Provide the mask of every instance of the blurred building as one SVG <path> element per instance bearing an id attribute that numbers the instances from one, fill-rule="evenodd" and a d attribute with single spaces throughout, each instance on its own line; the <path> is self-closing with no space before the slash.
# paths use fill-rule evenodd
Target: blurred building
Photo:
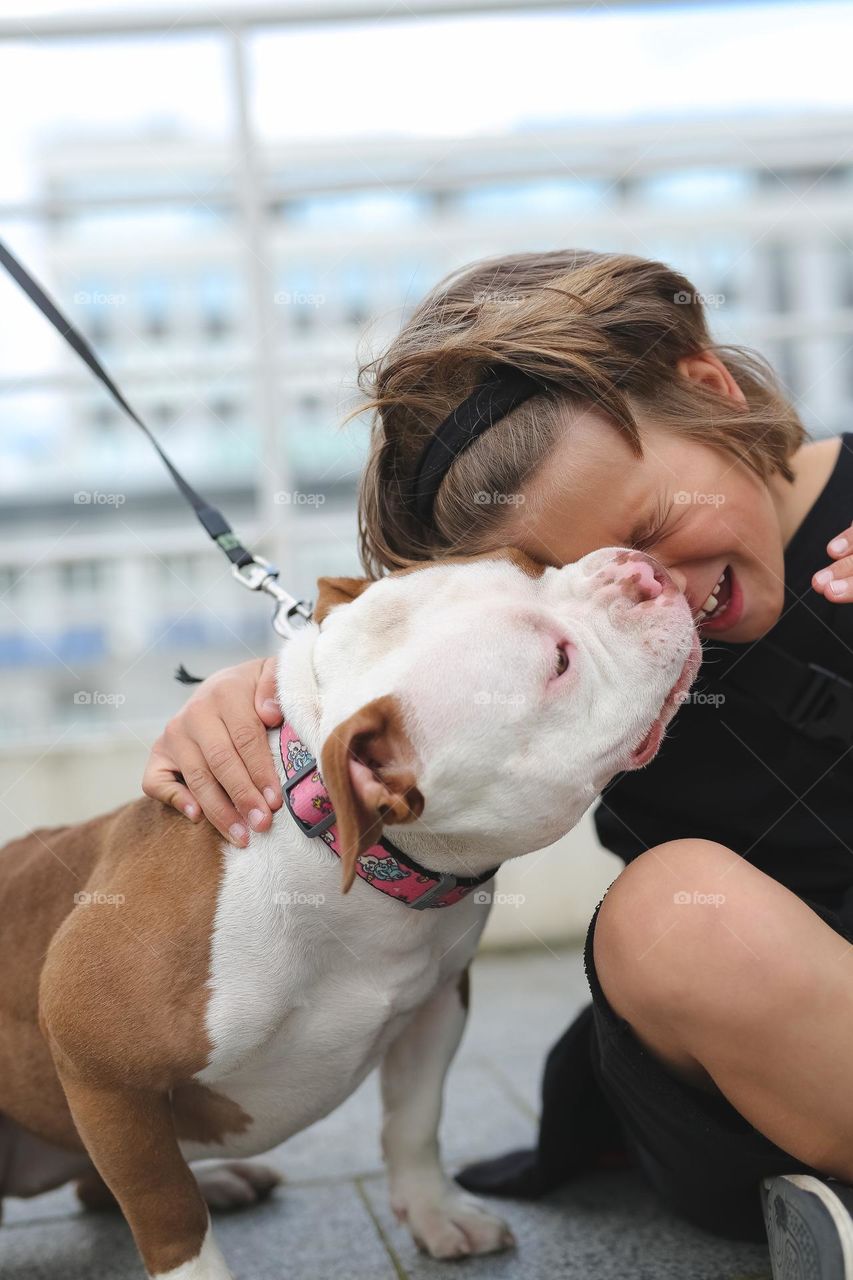
<path id="1" fill-rule="evenodd" d="M 255 173 L 235 175 L 233 151 L 162 132 L 139 136 L 84 136 L 45 144 L 39 155 L 44 277 L 171 454 L 201 490 L 222 504 L 245 540 L 285 557 L 290 584 L 308 596 L 319 572 L 355 572 L 354 490 L 367 436 L 361 423 L 340 431 L 340 420 L 354 404 L 356 355 L 379 349 L 429 287 L 462 262 L 509 251 L 575 246 L 627 251 L 668 261 L 686 273 L 706 300 L 716 337 L 758 348 L 776 365 L 815 435 L 846 429 L 853 405 L 853 265 L 848 247 L 853 224 L 853 162 L 847 157 L 853 120 L 827 116 L 542 129 L 468 139 L 359 139 L 335 144 L 271 146 L 258 154 Z M 201 672 L 273 649 L 267 606 L 230 583 L 227 565 L 197 527 L 148 444 L 83 368 L 67 358 L 56 374 L 0 382 L 1 596 L 8 607 L 0 632 L 0 687 L 6 740 L 46 736 L 64 725 L 93 735 L 163 720 L 177 696 L 168 678 L 178 660 Z M 275 431 L 265 430 L 255 374 L 257 361 L 268 361 Z M 247 200 L 257 218 L 262 252 L 253 264 L 245 236 Z"/>

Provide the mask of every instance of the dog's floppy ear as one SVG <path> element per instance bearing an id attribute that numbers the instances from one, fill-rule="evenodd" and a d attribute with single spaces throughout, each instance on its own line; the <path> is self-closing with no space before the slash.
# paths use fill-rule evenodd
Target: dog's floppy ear
<path id="1" fill-rule="evenodd" d="M 424 799 L 416 784 L 416 755 L 405 728 L 400 700 L 392 694 L 375 699 L 358 710 L 330 734 L 321 751 L 321 773 L 336 815 L 343 872 L 343 892 L 349 891 L 355 877 L 357 856 L 379 840 L 383 826 L 414 821 L 423 811 Z"/>
<path id="2" fill-rule="evenodd" d="M 368 578 L 334 577 L 320 577 L 317 583 L 317 597 L 312 616 L 314 621 L 318 624 L 322 623 L 331 608 L 337 605 L 350 602 L 355 599 L 375 581 Z"/>

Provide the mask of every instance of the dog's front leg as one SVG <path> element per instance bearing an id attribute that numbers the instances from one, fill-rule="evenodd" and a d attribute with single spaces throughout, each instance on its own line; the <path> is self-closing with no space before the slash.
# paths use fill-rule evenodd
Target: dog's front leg
<path id="1" fill-rule="evenodd" d="M 386 1053 L 380 1070 L 384 1114 L 381 1144 L 388 1170 L 392 1209 L 400 1220 L 407 1222 L 417 1243 L 435 1257 L 453 1257 L 498 1251 L 515 1244 L 507 1224 L 447 1177 L 440 1164 L 438 1136 L 444 1080 L 465 1026 L 467 999 L 467 971 L 443 986 L 419 1011 Z"/>
<path id="2" fill-rule="evenodd" d="M 60 1069 L 60 1076 L 76 1127 L 104 1181 L 115 1196 L 132 1231 L 149 1276 L 161 1280 L 231 1280 L 231 1275 L 211 1233 L 208 1210 L 195 1179 L 179 1150 L 169 1098 L 165 1094 L 98 1084 L 80 1077 L 76 1071 Z"/>

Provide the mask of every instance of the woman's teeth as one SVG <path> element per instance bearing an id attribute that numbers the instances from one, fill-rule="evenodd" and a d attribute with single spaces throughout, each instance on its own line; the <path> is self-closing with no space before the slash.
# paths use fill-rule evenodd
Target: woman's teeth
<path id="1" fill-rule="evenodd" d="M 700 612 L 703 620 L 713 615 L 719 606 L 718 596 L 725 578 L 725 570 L 724 570 L 709 596 L 701 607 Z"/>

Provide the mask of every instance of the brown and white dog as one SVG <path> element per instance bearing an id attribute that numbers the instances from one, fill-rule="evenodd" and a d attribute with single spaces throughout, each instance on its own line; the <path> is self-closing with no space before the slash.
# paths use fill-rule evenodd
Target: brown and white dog
<path id="1" fill-rule="evenodd" d="M 243 850 L 230 847 L 206 824 L 196 826 L 146 798 L 78 826 L 36 831 L 0 850 L 0 1195 L 29 1196 L 76 1177 L 84 1203 L 119 1202 L 150 1275 L 161 1280 L 228 1280 L 230 1273 L 212 1235 L 207 1206 L 258 1200 L 279 1180 L 273 1171 L 245 1162 L 330 1112 L 379 1064 L 384 1111 L 382 1138 L 393 1208 L 423 1247 L 438 1258 L 498 1250 L 513 1242 L 507 1225 L 448 1179 L 439 1162 L 437 1135 L 444 1078 L 464 1028 L 466 973 L 488 913 L 488 891 L 447 898 L 442 909 L 414 909 L 376 890 L 376 841 L 393 824 L 395 847 L 441 885 L 482 882 L 500 862 L 551 843 L 573 826 L 612 775 L 650 759 L 699 662 L 689 607 L 665 573 L 640 552 L 601 550 L 566 568 L 543 568 L 512 552 L 396 573 L 380 581 L 322 580 L 315 621 L 283 648 L 278 685 L 286 721 L 318 765 L 336 814 L 337 857 L 326 839 L 309 838 L 285 810 Z M 193 1175 L 188 1164 L 213 1157 L 232 1162 Z M 351 894 L 340 894 L 341 863 Z"/>

